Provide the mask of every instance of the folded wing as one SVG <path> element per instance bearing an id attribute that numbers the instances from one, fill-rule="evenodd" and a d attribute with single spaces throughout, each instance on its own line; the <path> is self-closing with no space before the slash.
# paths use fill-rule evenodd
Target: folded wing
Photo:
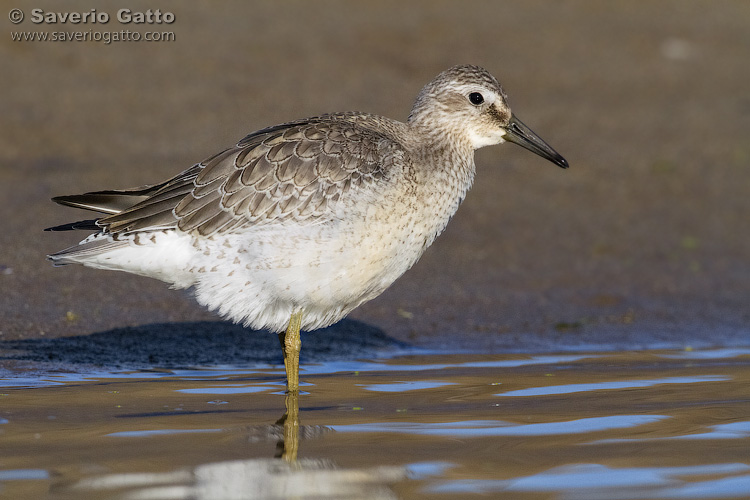
<path id="1" fill-rule="evenodd" d="M 58 226 L 52 229 L 90 229 L 97 226 L 107 233 L 116 234 L 172 229 L 198 233 L 205 236 L 228 231 L 250 224 L 276 223 L 291 219 L 298 221 L 315 221 L 331 215 L 339 199 L 351 191 L 373 184 L 386 175 L 394 163 L 403 161 L 404 153 L 393 140 L 362 125 L 355 114 L 350 122 L 345 115 L 331 115 L 272 127 L 250 134 L 236 145 L 186 170 L 164 183 L 119 191 L 105 191 L 53 198 L 57 203 L 109 214 L 97 220 Z"/>

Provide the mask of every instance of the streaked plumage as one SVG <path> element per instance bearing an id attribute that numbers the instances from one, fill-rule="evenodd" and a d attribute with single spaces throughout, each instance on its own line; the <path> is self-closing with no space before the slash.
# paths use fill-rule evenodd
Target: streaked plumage
<path id="1" fill-rule="evenodd" d="M 421 90 L 406 124 L 364 112 L 330 114 L 267 128 L 249 135 L 235 145 L 160 184 L 120 191 L 106 191 L 54 198 L 57 203 L 94 210 L 106 214 L 99 219 L 63 225 L 52 229 L 99 229 L 78 245 L 49 256 L 55 264 L 79 263 L 91 267 L 124 271 L 160 279 L 178 288 L 193 287 L 198 301 L 228 318 L 255 328 L 284 333 L 294 313 L 301 313 L 301 328 L 310 330 L 333 324 L 362 303 L 375 297 L 413 265 L 444 228 L 472 184 L 475 171 L 473 155 L 476 148 L 511 140 L 565 168 L 567 162 L 512 115 L 501 86 L 486 70 L 475 66 L 458 66 L 445 71 Z"/>

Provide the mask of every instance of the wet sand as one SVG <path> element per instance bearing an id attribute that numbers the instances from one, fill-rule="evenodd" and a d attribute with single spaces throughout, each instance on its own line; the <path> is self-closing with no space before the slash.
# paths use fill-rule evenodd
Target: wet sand
<path id="1" fill-rule="evenodd" d="M 0 296 L 0 349 L 18 349 L 17 341 L 29 341 L 33 360 L 64 349 L 41 340 L 97 334 L 115 341 L 126 327 L 151 350 L 163 351 L 176 343 L 175 323 L 190 322 L 187 345 L 198 358 L 208 338 L 230 347 L 238 331 L 195 304 L 190 296 L 149 279 L 76 267 L 52 268 L 43 256 L 77 242 L 83 234 L 43 233 L 45 227 L 88 217 L 84 212 L 58 207 L 48 200 L 56 195 L 148 184 L 167 178 L 264 126 L 327 112 L 360 109 L 404 120 L 419 89 L 438 72 L 456 63 L 480 63 L 500 78 L 519 117 L 567 158 L 572 167 L 564 172 L 512 144 L 479 150 L 476 184 L 449 227 L 417 265 L 383 295 L 350 315 L 387 344 L 503 351 L 748 344 L 750 252 L 747 224 L 750 211 L 750 64 L 750 5 L 746 2 L 535 2 L 513 3 L 389 2 L 367 5 L 332 2 L 186 4 L 164 0 L 157 6 L 176 15 L 173 25 L 131 26 L 133 30 L 173 30 L 177 41 L 165 43 L 12 42 L 5 27 L 0 134 Z M 348 343 L 331 335 L 327 352 L 357 349 L 358 333 Z M 89 361 L 107 365 L 117 357 L 93 349 Z M 121 353 L 138 357 L 137 342 L 121 342 Z M 60 9 L 59 3 L 21 4 L 16 7 Z M 66 10 L 90 10 L 86 2 L 65 2 Z M 96 8 L 114 14 L 121 4 L 102 2 Z M 23 21 L 18 30 L 54 29 Z M 158 7 L 136 1 L 132 9 Z M 123 28 L 112 20 L 107 29 Z"/>

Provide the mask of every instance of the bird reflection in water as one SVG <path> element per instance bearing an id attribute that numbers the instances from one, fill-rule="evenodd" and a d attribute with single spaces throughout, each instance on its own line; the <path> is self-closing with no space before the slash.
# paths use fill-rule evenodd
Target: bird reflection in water
<path id="1" fill-rule="evenodd" d="M 283 430 L 282 437 L 277 443 L 275 458 L 280 458 L 291 464 L 296 463 L 299 447 L 300 433 L 299 410 L 299 392 L 288 392 L 285 397 L 285 404 L 286 410 L 284 414 L 276 423 L 277 426 L 281 426 Z M 315 434 L 319 434 L 331 430 L 324 427 L 317 426 L 312 428 Z M 309 437 L 312 437 L 313 433 L 308 431 Z"/>

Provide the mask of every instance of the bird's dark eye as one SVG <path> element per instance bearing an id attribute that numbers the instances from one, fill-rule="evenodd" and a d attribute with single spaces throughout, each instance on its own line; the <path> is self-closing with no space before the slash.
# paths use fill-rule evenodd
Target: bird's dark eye
<path id="1" fill-rule="evenodd" d="M 479 105 L 483 103 L 484 102 L 484 98 L 481 93 L 475 92 L 469 94 L 469 98 L 470 102 L 474 105 Z"/>

